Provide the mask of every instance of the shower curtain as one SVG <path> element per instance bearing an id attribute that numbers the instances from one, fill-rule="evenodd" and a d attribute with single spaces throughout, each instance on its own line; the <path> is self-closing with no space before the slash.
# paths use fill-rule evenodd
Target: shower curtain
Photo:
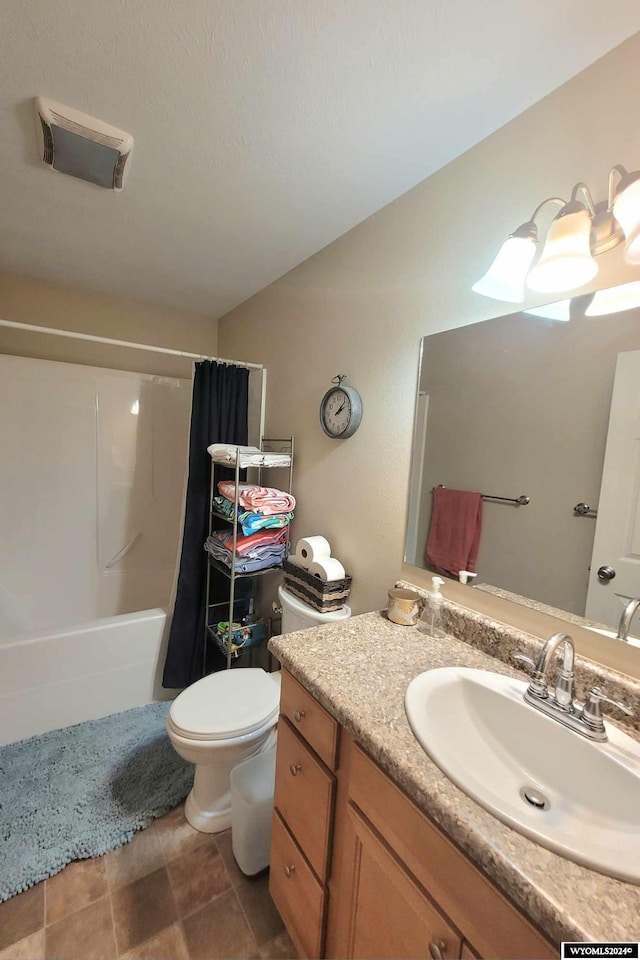
<path id="1" fill-rule="evenodd" d="M 176 596 L 162 681 L 164 688 L 178 688 L 187 686 L 202 675 L 205 612 L 206 554 L 203 546 L 208 534 L 211 459 L 206 447 L 215 442 L 248 444 L 248 394 L 249 370 L 208 360 L 197 362 L 194 375 L 189 452 L 189 466 L 186 497 L 184 527 Z M 211 578 L 211 604 L 229 598 L 229 580 L 215 570 Z M 234 475 L 224 470 L 224 479 Z M 224 666 L 222 655 L 217 666 Z"/>

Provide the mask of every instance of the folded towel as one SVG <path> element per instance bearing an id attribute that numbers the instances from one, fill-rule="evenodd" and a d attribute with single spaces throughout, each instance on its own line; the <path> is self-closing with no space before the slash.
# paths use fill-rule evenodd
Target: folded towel
<path id="1" fill-rule="evenodd" d="M 247 483 L 239 483 L 239 503 L 247 509 L 265 515 L 270 515 L 290 512 L 295 509 L 296 502 L 294 497 L 290 494 L 280 490 Z M 230 500 L 235 501 L 235 481 L 220 481 L 218 485 L 218 493 Z"/>
<path id="2" fill-rule="evenodd" d="M 236 543 L 236 554 L 240 556 L 247 555 L 256 556 L 259 551 L 271 546 L 286 543 L 288 539 L 288 529 L 278 529 L 274 531 L 261 531 L 248 536 L 238 537 Z M 233 531 L 224 531 L 215 531 L 206 542 L 215 541 L 221 545 L 231 553 L 233 549 Z"/>
<path id="3" fill-rule="evenodd" d="M 436 487 L 433 491 L 433 504 L 430 527 L 426 551 L 426 562 L 440 572 L 456 577 L 461 570 L 474 571 L 479 548 L 482 522 L 482 493 Z"/>
<path id="4" fill-rule="evenodd" d="M 235 563 L 235 569 L 237 573 L 248 573 L 272 567 L 281 566 L 287 555 L 288 543 L 286 539 L 280 542 L 274 542 L 253 547 L 241 555 L 236 554 Z M 232 534 L 216 532 L 208 538 L 204 546 L 206 551 L 216 559 L 231 567 L 233 558 L 232 547 Z M 230 548 L 223 541 L 231 536 Z"/>
<path id="5" fill-rule="evenodd" d="M 263 528 L 278 528 L 287 526 L 295 516 L 293 512 L 269 515 L 263 515 L 259 513 L 246 510 L 238 506 L 238 521 L 241 525 L 243 533 L 247 535 L 254 533 Z M 225 497 L 218 496 L 213 498 L 216 510 L 228 518 L 233 519 L 235 504 Z"/>
<path id="6" fill-rule="evenodd" d="M 290 455 L 264 452 L 255 447 L 229 444 L 216 443 L 210 445 L 207 449 L 213 461 L 217 463 L 235 466 L 238 459 L 241 468 L 264 466 L 277 467 L 288 467 L 291 462 Z"/>

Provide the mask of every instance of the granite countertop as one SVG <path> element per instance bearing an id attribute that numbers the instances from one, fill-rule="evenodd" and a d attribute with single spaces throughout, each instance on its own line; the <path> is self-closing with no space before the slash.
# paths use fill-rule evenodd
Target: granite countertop
<path id="1" fill-rule="evenodd" d="M 552 941 L 640 941 L 640 886 L 618 881 L 581 866 L 547 850 L 502 823 L 454 785 L 421 748 L 410 729 L 404 710 L 404 694 L 409 681 L 425 670 L 447 666 L 467 666 L 524 678 L 507 664 L 452 636 L 435 639 L 428 636 L 423 623 L 415 627 L 399 626 L 389 621 L 384 613 L 372 612 L 337 623 L 272 638 L 268 646 L 276 657 L 341 724 L 403 790 Z"/>

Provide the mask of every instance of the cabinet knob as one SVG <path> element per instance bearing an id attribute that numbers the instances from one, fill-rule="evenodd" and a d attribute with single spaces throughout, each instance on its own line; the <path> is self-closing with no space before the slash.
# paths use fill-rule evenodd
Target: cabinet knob
<path id="1" fill-rule="evenodd" d="M 301 722 L 302 720 L 305 716 L 305 712 L 300 710 L 296 710 L 294 714 L 294 718 L 297 722 Z"/>
<path id="2" fill-rule="evenodd" d="M 429 945 L 429 954 L 432 960 L 445 960 L 447 946 L 445 941 L 441 940 L 431 941 Z"/>
<path id="3" fill-rule="evenodd" d="M 297 776 L 298 773 L 301 769 L 301 764 L 299 763 L 291 763 L 289 768 L 292 776 Z"/>
<path id="4" fill-rule="evenodd" d="M 287 878 L 291 878 L 295 871 L 295 865 L 285 865 L 284 870 L 285 875 Z"/>

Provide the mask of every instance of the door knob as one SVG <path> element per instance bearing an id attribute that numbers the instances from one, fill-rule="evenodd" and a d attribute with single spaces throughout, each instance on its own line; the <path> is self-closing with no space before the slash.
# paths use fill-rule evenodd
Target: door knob
<path id="1" fill-rule="evenodd" d="M 604 565 L 598 568 L 597 575 L 600 581 L 604 582 L 608 582 L 614 579 L 616 575 L 615 569 L 607 565 Z"/>

